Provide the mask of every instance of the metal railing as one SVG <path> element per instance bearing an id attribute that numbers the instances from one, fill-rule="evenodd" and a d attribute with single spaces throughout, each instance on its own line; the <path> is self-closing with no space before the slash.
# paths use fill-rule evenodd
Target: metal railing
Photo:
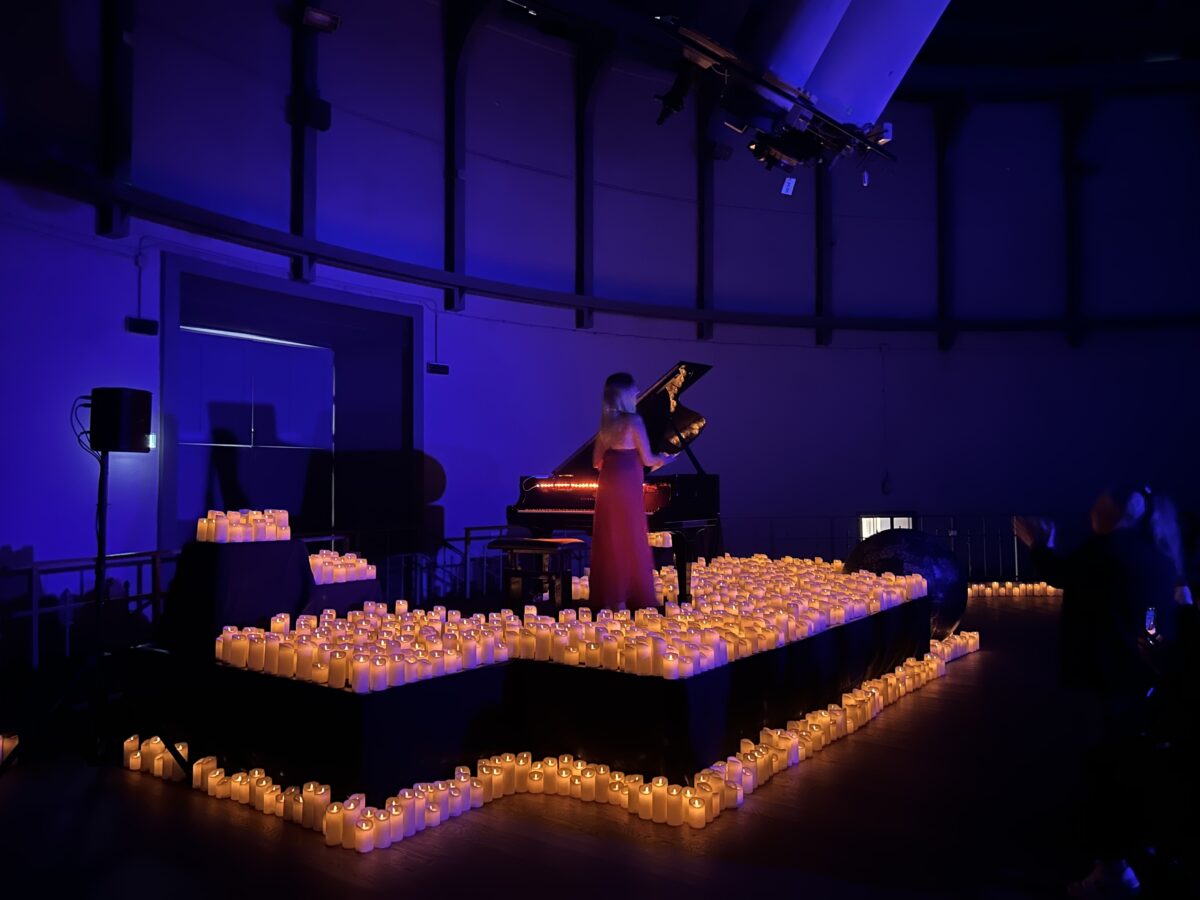
<path id="1" fill-rule="evenodd" d="M 48 633 L 47 620 L 50 616 L 62 634 L 61 657 L 72 656 L 73 630 L 81 613 L 94 609 L 96 557 L 32 562 L 29 566 L 0 570 L 6 583 L 8 599 L 0 601 L 0 636 L 4 636 L 6 655 L 21 651 L 11 636 L 28 622 L 29 640 L 28 662 L 36 670 L 42 664 L 43 642 Z M 149 623 L 161 616 L 165 587 L 173 571 L 178 550 L 123 553 L 107 556 L 108 609 L 123 609 L 127 615 L 141 616 Z M 12 590 L 23 581 L 23 589 Z M 127 573 L 124 579 L 117 573 Z"/>

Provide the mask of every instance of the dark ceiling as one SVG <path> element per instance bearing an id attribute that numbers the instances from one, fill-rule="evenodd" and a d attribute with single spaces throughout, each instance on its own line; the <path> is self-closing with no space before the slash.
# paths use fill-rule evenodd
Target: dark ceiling
<path id="1" fill-rule="evenodd" d="M 1123 64 L 1183 59 L 1200 60 L 1200 0 L 952 0 L 919 56 L 917 64 L 995 66 Z M 682 23 L 730 45 L 735 44 L 737 30 L 760 6 L 777 0 L 521 0 L 529 5 L 558 8 L 580 17 L 612 25 L 651 23 L 653 15 L 674 16 Z"/>

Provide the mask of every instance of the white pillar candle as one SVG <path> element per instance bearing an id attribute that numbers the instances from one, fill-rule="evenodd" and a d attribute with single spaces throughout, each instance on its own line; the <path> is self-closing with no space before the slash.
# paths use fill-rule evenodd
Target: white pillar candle
<path id="1" fill-rule="evenodd" d="M 213 796 L 218 799 L 230 799 L 232 790 L 232 780 L 228 777 L 222 777 L 216 784 Z"/>
<path id="2" fill-rule="evenodd" d="M 271 777 L 263 776 L 256 780 L 255 787 L 254 803 L 255 809 L 261 812 L 267 809 L 268 797 L 269 797 L 271 811 L 274 807 L 274 793 L 279 791 L 278 786 L 273 785 Z"/>
<path id="3" fill-rule="evenodd" d="M 349 683 L 353 691 L 357 693 L 367 693 L 370 688 L 370 657 L 364 654 L 355 654 L 351 660 Z"/>
<path id="4" fill-rule="evenodd" d="M 516 792 L 516 777 L 517 767 L 515 754 L 507 753 L 501 757 L 503 795 L 509 795 Z"/>
<path id="5" fill-rule="evenodd" d="M 342 804 L 335 802 L 328 805 L 323 821 L 323 830 L 327 846 L 341 846 L 342 842 L 344 822 L 344 814 Z"/>
<path id="6" fill-rule="evenodd" d="M 247 635 L 239 633 L 231 635 L 225 656 L 225 661 L 231 665 L 238 667 L 245 667 L 248 660 L 248 644 Z"/>
<path id="7" fill-rule="evenodd" d="M 659 776 L 651 780 L 653 807 L 653 821 L 657 823 L 664 823 L 666 820 L 667 798 L 668 781 L 665 777 Z"/>
<path id="8" fill-rule="evenodd" d="M 703 829 L 709 820 L 706 810 L 706 805 L 704 801 L 698 797 L 693 797 L 689 800 L 686 812 L 686 824 L 695 829 Z"/>
<path id="9" fill-rule="evenodd" d="M 585 644 L 584 661 L 586 666 L 595 668 L 601 666 L 602 658 L 601 653 L 600 644 L 596 642 L 589 642 Z"/>
<path id="10" fill-rule="evenodd" d="M 215 797 L 218 784 L 225 778 L 225 769 L 217 767 L 208 771 L 205 780 L 205 789 L 208 795 Z"/>
<path id="11" fill-rule="evenodd" d="M 207 787 L 207 775 L 217 767 L 216 757 L 208 756 L 197 760 L 193 765 L 193 788 L 199 790 L 205 790 Z"/>
<path id="12" fill-rule="evenodd" d="M 610 780 L 605 791 L 605 798 L 608 804 L 622 806 L 622 792 L 625 788 L 624 784 L 620 781 L 616 781 Z"/>
<path id="13" fill-rule="evenodd" d="M 400 803 L 399 797 L 389 798 L 385 805 L 390 817 L 390 843 L 395 844 L 401 842 L 405 836 L 404 829 L 404 816 L 403 809 Z"/>
<path id="14" fill-rule="evenodd" d="M 684 813 L 683 806 L 683 789 L 678 785 L 669 785 L 666 792 L 666 823 L 675 827 L 683 824 Z"/>
<path id="15" fill-rule="evenodd" d="M 369 672 L 369 689 L 372 691 L 379 691 L 386 690 L 389 684 L 389 661 L 387 657 L 381 656 L 376 656 L 371 659 Z"/>
<path id="16" fill-rule="evenodd" d="M 597 798 L 597 788 L 596 773 L 595 769 L 589 767 L 583 770 L 579 777 L 581 778 L 581 786 L 580 799 L 586 802 L 594 802 Z"/>
<path id="17" fill-rule="evenodd" d="M 679 657 L 674 652 L 666 652 L 662 658 L 662 677 L 668 680 L 677 680 L 679 677 Z"/>
<path id="18" fill-rule="evenodd" d="M 416 831 L 415 802 L 415 793 L 410 789 L 406 789 L 399 792 L 397 799 L 397 805 L 401 812 L 403 837 L 411 837 Z"/>
<path id="19" fill-rule="evenodd" d="M 133 754 L 140 751 L 140 741 L 139 736 L 135 734 L 128 738 L 123 743 L 123 767 L 130 768 L 130 760 Z"/>
<path id="20" fill-rule="evenodd" d="M 249 801 L 249 780 L 246 772 L 238 772 L 232 777 L 231 782 L 230 795 L 231 799 L 240 804 L 247 804 Z"/>
<path id="21" fill-rule="evenodd" d="M 355 843 L 355 829 L 361 818 L 363 806 L 358 800 L 348 798 L 343 804 L 343 815 L 342 848 L 347 849 L 354 849 Z"/>
<path id="22" fill-rule="evenodd" d="M 278 675 L 287 678 L 291 678 L 295 676 L 297 662 L 295 645 L 289 641 L 281 641 L 279 644 L 278 654 L 277 671 Z"/>
<path id="23" fill-rule="evenodd" d="M 347 682 L 348 663 L 346 650 L 333 650 L 330 655 L 328 685 L 334 688 L 341 689 L 345 687 Z"/>
<path id="24" fill-rule="evenodd" d="M 657 821 L 654 817 L 654 790 L 652 784 L 646 783 L 637 787 L 637 814 L 640 819 Z M 663 821 L 665 821 L 665 792 L 664 795 L 664 810 Z"/>
<path id="25" fill-rule="evenodd" d="M 375 823 L 373 818 L 364 818 L 357 822 L 354 829 L 353 848 L 360 853 L 367 853 L 372 851 L 375 847 L 374 837 Z"/>
<path id="26" fill-rule="evenodd" d="M 261 793 L 256 808 L 260 809 L 265 815 L 274 815 L 276 811 L 276 803 L 277 799 L 281 794 L 282 789 L 280 785 L 271 784 Z"/>
<path id="27" fill-rule="evenodd" d="M 415 828 L 418 833 L 424 830 L 428 824 L 428 812 L 426 795 L 421 791 L 413 791 L 414 805 L 413 804 Z"/>

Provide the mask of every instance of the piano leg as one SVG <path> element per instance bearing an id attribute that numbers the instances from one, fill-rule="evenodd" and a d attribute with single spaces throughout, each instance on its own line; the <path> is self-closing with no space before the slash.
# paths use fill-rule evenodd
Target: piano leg
<path id="1" fill-rule="evenodd" d="M 686 532 L 680 531 L 672 533 L 672 543 L 674 559 L 678 575 L 679 589 L 678 602 L 683 603 L 691 603 L 690 584 L 690 565 L 692 560 L 690 536 Z"/>

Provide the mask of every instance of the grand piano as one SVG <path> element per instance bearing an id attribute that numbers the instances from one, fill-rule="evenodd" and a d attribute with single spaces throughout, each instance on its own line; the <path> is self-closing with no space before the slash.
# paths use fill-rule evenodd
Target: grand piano
<path id="1" fill-rule="evenodd" d="M 679 403 L 679 396 L 712 368 L 706 364 L 680 361 L 638 397 L 637 410 L 644 420 L 653 452 L 673 454 L 685 453 L 696 471 L 692 473 L 647 475 L 643 490 L 650 532 L 669 532 L 680 582 L 680 601 L 690 601 L 689 568 L 701 540 L 714 549 L 719 548 L 719 477 L 705 472 L 690 446 L 706 425 L 704 417 Z M 559 532 L 592 532 L 598 475 L 591 462 L 595 434 L 547 476 L 521 476 L 519 501 L 507 509 L 507 524 L 526 528 L 537 537 Z"/>

